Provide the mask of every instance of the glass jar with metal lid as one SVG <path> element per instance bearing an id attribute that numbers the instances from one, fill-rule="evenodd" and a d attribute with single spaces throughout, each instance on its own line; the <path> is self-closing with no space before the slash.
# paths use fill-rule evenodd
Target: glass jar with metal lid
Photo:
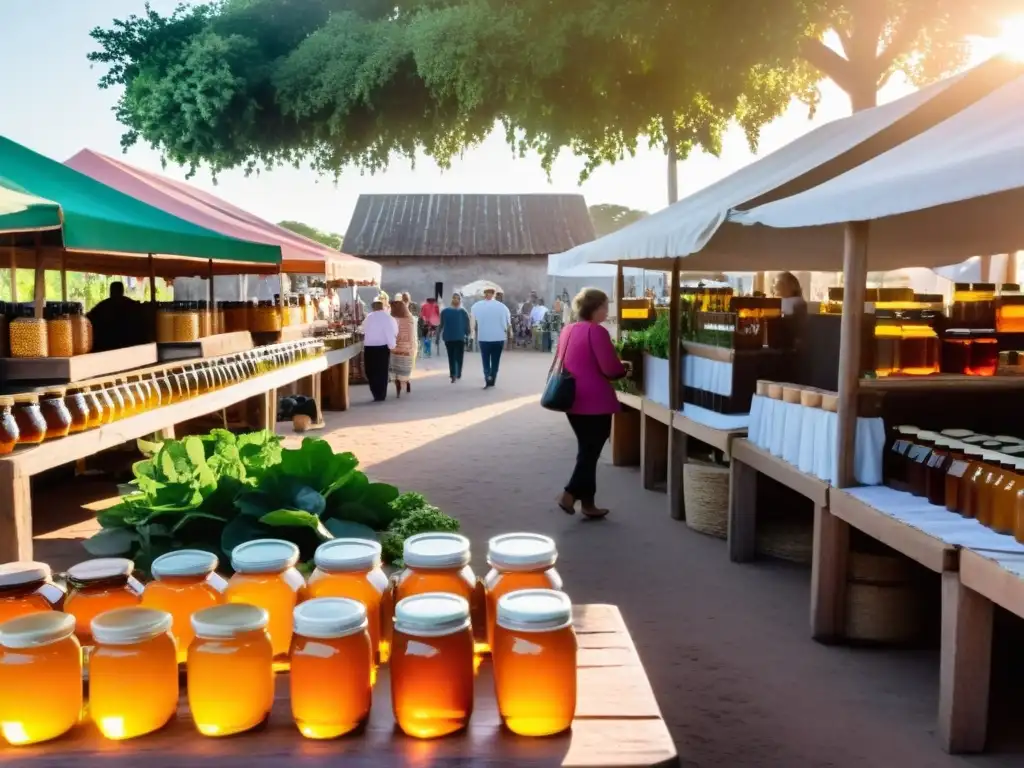
<path id="1" fill-rule="evenodd" d="M 122 558 L 97 558 L 76 564 L 67 571 L 69 592 L 64 605 L 65 612 L 76 617 L 75 633 L 83 645 L 92 645 L 91 625 L 93 618 L 105 612 L 117 608 L 139 606 L 143 589 L 141 584 L 133 577 L 134 561 Z"/>
<path id="2" fill-rule="evenodd" d="M 55 387 L 46 390 L 40 394 L 40 410 L 46 425 L 45 439 L 49 440 L 65 437 L 70 433 L 72 425 L 72 417 L 65 403 L 66 391 L 65 387 Z"/>
<path id="3" fill-rule="evenodd" d="M 49 565 L 39 562 L 15 562 L 0 565 L 0 624 L 8 620 L 33 613 L 60 610 L 65 598 L 65 591 L 52 580 L 52 572 Z"/>
<path id="4" fill-rule="evenodd" d="M 17 425 L 19 434 L 18 445 L 35 445 L 43 442 L 46 436 L 47 426 L 39 406 L 39 396 L 34 393 L 20 393 L 13 396 L 13 405 L 12 412 Z"/>

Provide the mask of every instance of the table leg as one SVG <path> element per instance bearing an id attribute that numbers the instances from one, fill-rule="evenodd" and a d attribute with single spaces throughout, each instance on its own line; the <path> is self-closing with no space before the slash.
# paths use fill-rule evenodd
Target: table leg
<path id="1" fill-rule="evenodd" d="M 669 437 L 668 450 L 668 504 L 670 516 L 674 519 L 686 521 L 685 502 L 683 488 L 684 465 L 688 454 L 688 436 L 683 432 L 677 429 L 671 428 Z"/>
<path id="2" fill-rule="evenodd" d="M 733 457 L 730 467 L 729 505 L 728 518 L 728 543 L 730 560 L 734 562 L 750 562 L 756 557 L 756 509 L 757 471 Z"/>
<path id="3" fill-rule="evenodd" d="M 31 560 L 33 555 L 32 516 L 30 477 L 17 472 L 16 468 L 11 462 L 0 463 L 0 533 L 0 562 L 10 562 L 22 560 Z"/>
<path id="4" fill-rule="evenodd" d="M 320 371 L 311 376 L 311 398 L 315 401 L 317 409 L 318 423 L 323 423 L 323 417 L 322 382 L 322 375 Z"/>
<path id="5" fill-rule="evenodd" d="M 940 661 L 940 691 L 938 732 L 942 748 L 951 753 L 981 752 L 985 746 L 987 731 L 993 624 L 993 604 L 986 598 L 961 584 L 958 572 L 943 572 L 942 577 L 942 619 Z"/>
<path id="6" fill-rule="evenodd" d="M 339 378 L 337 390 L 337 410 L 344 411 L 348 410 L 350 406 L 349 382 L 350 376 L 350 361 L 346 360 L 338 366 L 339 370 Z"/>
<path id="7" fill-rule="evenodd" d="M 278 416 L 279 393 L 276 388 L 271 390 L 267 394 L 267 407 L 269 427 L 267 427 L 272 433 L 276 431 Z"/>
<path id="8" fill-rule="evenodd" d="M 623 410 L 613 415 L 611 443 L 612 447 L 612 463 L 616 466 L 640 466 L 640 420 L 641 416 L 638 410 L 623 406 Z"/>
<path id="9" fill-rule="evenodd" d="M 641 412 L 641 472 L 644 490 L 660 490 L 660 485 L 667 477 L 668 432 L 669 427 Z"/>
<path id="10" fill-rule="evenodd" d="M 812 637 L 821 642 L 837 642 L 845 637 L 845 616 L 847 585 L 847 561 L 849 549 L 849 524 L 830 513 L 827 507 L 815 507 L 814 514 L 813 545 L 811 580 L 811 598 L 810 617 Z"/>

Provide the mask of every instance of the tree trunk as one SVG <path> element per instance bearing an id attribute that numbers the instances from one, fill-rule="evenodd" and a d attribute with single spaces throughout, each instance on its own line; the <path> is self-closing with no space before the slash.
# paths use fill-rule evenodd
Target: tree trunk
<path id="1" fill-rule="evenodd" d="M 663 120 L 667 161 L 668 205 L 673 204 L 678 201 L 678 173 L 677 136 L 671 116 Z"/>
<path id="2" fill-rule="evenodd" d="M 857 112 L 877 106 L 877 96 L 878 92 L 876 82 L 869 72 L 854 70 L 855 77 L 850 89 L 846 91 L 850 100 L 852 111 Z"/>

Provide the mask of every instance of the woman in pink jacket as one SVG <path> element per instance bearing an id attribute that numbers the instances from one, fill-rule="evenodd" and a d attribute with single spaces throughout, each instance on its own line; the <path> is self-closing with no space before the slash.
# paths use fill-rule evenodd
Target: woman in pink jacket
<path id="1" fill-rule="evenodd" d="M 603 518 L 609 511 L 595 506 L 597 463 L 611 432 L 612 415 L 621 409 L 611 381 L 626 376 L 626 370 L 618 357 L 606 328 L 602 324 L 608 317 L 608 297 L 603 291 L 593 288 L 585 288 L 574 298 L 574 309 L 579 320 L 564 327 L 559 338 L 557 354 L 563 361 L 563 367 L 575 378 L 575 401 L 568 413 L 568 420 L 577 438 L 578 446 L 575 468 L 571 478 L 557 502 L 564 512 L 574 515 L 576 503 L 580 504 L 582 513 L 589 518 Z"/>

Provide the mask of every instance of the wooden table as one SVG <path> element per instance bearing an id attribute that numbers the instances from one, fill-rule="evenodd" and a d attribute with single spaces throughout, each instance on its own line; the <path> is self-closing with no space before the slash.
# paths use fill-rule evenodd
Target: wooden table
<path id="1" fill-rule="evenodd" d="M 637 395 L 616 391 L 617 398 L 622 406 L 622 411 L 613 415 L 611 442 L 612 452 L 612 461 L 615 466 L 639 466 L 641 461 L 641 418 L 643 398 Z"/>
<path id="2" fill-rule="evenodd" d="M 322 356 L 291 365 L 188 400 L 151 410 L 104 426 L 30 448 L 20 449 L 9 455 L 0 458 L 0 562 L 32 559 L 32 512 L 30 478 L 46 470 L 63 465 L 139 438 L 158 433 L 173 437 L 173 426 L 196 417 L 215 412 L 251 398 L 261 398 L 262 428 L 275 429 L 277 407 L 276 388 L 307 377 L 318 377 L 327 365 L 327 357 Z"/>
<path id="3" fill-rule="evenodd" d="M 250 768 L 261 766 L 340 766 L 450 768 L 474 766 L 507 766 L 519 768 L 640 768 L 648 766 L 678 766 L 678 757 L 641 663 L 617 607 L 605 605 L 583 605 L 575 609 L 580 648 L 579 657 L 577 714 L 570 733 L 540 740 L 514 736 L 501 728 L 495 700 L 489 660 L 482 665 L 477 678 L 474 714 L 467 732 L 438 740 L 420 741 L 398 733 L 392 718 L 387 668 L 383 668 L 375 689 L 372 713 L 364 732 L 334 741 L 311 741 L 300 736 L 291 719 L 287 676 L 279 675 L 275 705 L 268 724 L 256 732 L 223 739 L 204 738 L 194 731 L 183 694 L 177 719 L 159 733 L 128 742 L 105 742 L 91 724 L 83 725 L 61 740 L 31 747 L 0 749 L 0 765 L 55 768 L 99 765 L 155 768 L 189 766 L 239 766 Z"/>
<path id="4" fill-rule="evenodd" d="M 350 407 L 350 399 L 349 386 L 351 361 L 361 353 L 363 348 L 363 342 L 357 342 L 343 348 L 326 351 L 327 367 L 323 374 L 321 387 L 322 401 L 320 405 L 322 410 L 345 411 Z"/>

